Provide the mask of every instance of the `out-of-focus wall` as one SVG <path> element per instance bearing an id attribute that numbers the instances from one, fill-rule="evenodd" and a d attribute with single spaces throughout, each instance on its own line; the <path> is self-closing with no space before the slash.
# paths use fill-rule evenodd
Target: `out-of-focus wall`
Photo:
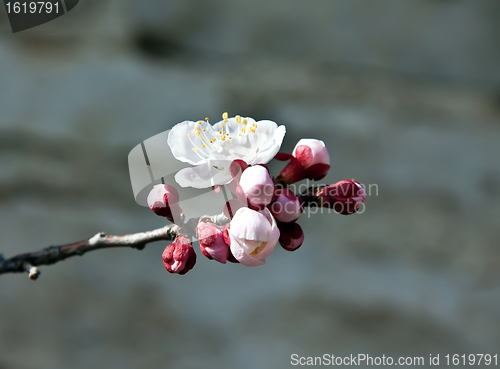
<path id="1" fill-rule="evenodd" d="M 163 221 L 134 201 L 128 175 L 127 154 L 135 145 L 183 120 L 208 117 L 217 122 L 222 112 L 273 120 L 288 127 L 283 148 L 289 151 L 301 137 L 323 138 L 331 154 L 332 168 L 325 183 L 352 178 L 372 187 L 364 214 L 349 216 L 320 214 L 299 220 L 306 232 L 305 244 L 293 254 L 278 248 L 260 268 L 216 264 L 198 253 L 198 265 L 184 277 L 167 274 L 160 257 L 165 243 L 152 244 L 140 252 L 126 249 L 98 251 L 45 268 L 36 284 L 21 275 L 0 276 L 0 369 L 81 368 L 288 368 L 292 353 L 302 356 L 363 354 L 426 357 L 438 354 L 498 353 L 500 314 L 500 171 L 500 4 L 497 0 L 323 1 L 82 0 L 74 10 L 51 23 L 12 35 L 4 11 L 0 11 L 0 249 L 4 256 L 83 239 L 101 230 L 114 235 L 161 227 Z"/>

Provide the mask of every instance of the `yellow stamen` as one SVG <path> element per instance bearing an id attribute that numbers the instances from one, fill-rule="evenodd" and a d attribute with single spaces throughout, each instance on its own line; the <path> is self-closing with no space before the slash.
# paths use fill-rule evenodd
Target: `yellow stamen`
<path id="1" fill-rule="evenodd" d="M 237 115 L 236 115 L 235 119 L 237 123 L 241 123 L 241 116 Z"/>
<path id="2" fill-rule="evenodd" d="M 209 118 L 207 117 L 204 119 L 208 122 L 209 122 Z"/>
<path id="3" fill-rule="evenodd" d="M 251 255 L 256 255 L 259 251 L 260 247 L 258 247 L 249 254 Z"/>
<path id="4" fill-rule="evenodd" d="M 226 122 L 228 121 L 228 114 L 229 113 L 225 112 L 222 114 L 222 117 L 225 123 Z"/>
<path id="5" fill-rule="evenodd" d="M 245 128 L 244 126 L 241 130 L 242 133 L 245 133 Z"/>
<path id="6" fill-rule="evenodd" d="M 195 135 L 198 136 L 202 133 L 200 131 L 196 126 L 195 131 Z"/>
<path id="7" fill-rule="evenodd" d="M 203 132 L 205 132 L 205 129 L 203 129 Z"/>
<path id="8" fill-rule="evenodd" d="M 199 151 L 198 148 L 194 147 L 191 149 L 195 152 L 198 152 Z"/>
<path id="9" fill-rule="evenodd" d="M 200 121 L 198 121 L 198 124 L 201 125 L 203 123 Z"/>
<path id="10" fill-rule="evenodd" d="M 190 137 L 190 134 L 187 134 L 187 137 Z"/>
<path id="11" fill-rule="evenodd" d="M 242 119 L 242 124 L 245 125 L 247 124 L 247 119 L 245 118 Z"/>
<path id="12" fill-rule="evenodd" d="M 206 147 L 206 145 L 204 144 L 202 144 L 202 147 Z"/>
<path id="13" fill-rule="evenodd" d="M 225 141 L 226 137 L 225 139 L 225 136 L 221 136 L 221 140 L 224 141 Z"/>

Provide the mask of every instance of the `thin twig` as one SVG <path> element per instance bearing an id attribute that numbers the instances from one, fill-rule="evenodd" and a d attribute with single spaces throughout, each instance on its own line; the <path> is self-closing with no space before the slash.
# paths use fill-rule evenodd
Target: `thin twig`
<path id="1" fill-rule="evenodd" d="M 36 266 L 45 265 L 50 265 L 74 256 L 81 256 L 88 252 L 101 249 L 120 247 L 129 247 L 141 250 L 149 243 L 162 240 L 173 241 L 178 233 L 194 236 L 195 230 L 199 222 L 208 220 L 216 224 L 222 225 L 230 221 L 222 214 L 214 216 L 206 216 L 191 219 L 182 226 L 173 224 L 154 230 L 132 234 L 115 236 L 102 233 L 98 233 L 89 239 L 69 244 L 58 246 L 51 246 L 35 252 L 17 255 L 8 259 L 4 259 L 0 254 L 0 274 L 9 273 L 15 273 L 28 272 L 30 280 L 36 280 L 41 273 Z"/>
<path id="2" fill-rule="evenodd" d="M 36 252 L 20 254 L 5 260 L 0 253 L 0 274 L 13 273 L 20 273 L 27 272 L 31 280 L 35 280 L 39 277 L 40 272 L 37 266 L 44 265 L 50 265 L 74 256 L 81 256 L 88 252 L 101 249 L 121 247 L 129 247 L 141 250 L 149 243 L 162 240 L 173 241 L 178 234 L 184 234 L 188 236 L 195 236 L 196 226 L 203 221 L 209 221 L 222 226 L 230 221 L 224 214 L 211 216 L 205 216 L 189 219 L 186 223 L 181 226 L 173 224 L 154 230 L 132 234 L 115 236 L 102 233 L 98 233 L 89 239 L 69 244 L 58 246 L 50 246 Z M 319 200 L 316 194 L 318 189 L 322 186 L 315 186 L 307 189 L 304 193 L 300 195 L 304 206 L 318 206 Z"/>

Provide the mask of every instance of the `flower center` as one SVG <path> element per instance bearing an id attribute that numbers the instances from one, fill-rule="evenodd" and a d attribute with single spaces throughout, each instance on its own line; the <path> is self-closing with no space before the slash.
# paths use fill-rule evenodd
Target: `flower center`
<path id="1" fill-rule="evenodd" d="M 212 153 L 220 151 L 225 142 L 232 139 L 237 132 L 239 137 L 249 133 L 255 133 L 257 126 L 256 122 L 247 127 L 248 123 L 247 119 L 237 115 L 233 121 L 228 121 L 228 113 L 226 112 L 222 114 L 223 122 L 227 124 L 221 124 L 221 128 L 218 132 L 219 137 L 216 139 L 217 134 L 214 134 L 208 118 L 205 118 L 204 122 L 200 120 L 195 125 L 193 134 L 190 133 L 186 135 L 193 146 L 192 150 L 202 159 L 209 159 Z M 240 129 L 240 124 L 243 127 Z"/>
<path id="2" fill-rule="evenodd" d="M 266 246 L 268 242 L 262 242 L 260 246 L 256 247 L 249 255 L 257 255 L 261 249 L 265 248 L 265 246 Z"/>

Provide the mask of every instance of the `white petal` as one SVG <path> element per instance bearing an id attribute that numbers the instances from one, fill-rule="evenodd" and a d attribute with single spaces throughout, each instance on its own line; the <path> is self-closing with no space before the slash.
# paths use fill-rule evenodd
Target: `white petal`
<path id="1" fill-rule="evenodd" d="M 263 265 L 267 261 L 257 259 L 247 254 L 237 238 L 230 235 L 231 243 L 230 249 L 235 258 L 242 264 L 246 266 L 253 267 Z"/>
<path id="2" fill-rule="evenodd" d="M 256 129 L 256 133 L 263 133 L 270 137 L 272 136 L 274 131 L 276 130 L 278 126 L 274 121 L 266 120 L 262 120 L 257 122 L 256 123 L 257 127 Z"/>
<path id="3" fill-rule="evenodd" d="M 195 165 L 202 163 L 204 159 L 199 156 L 193 149 L 194 146 L 189 139 L 188 134 L 191 135 L 191 138 L 195 137 L 195 127 L 198 123 L 191 121 L 184 121 L 174 126 L 169 133 L 167 141 L 171 149 L 173 156 L 180 161 L 189 163 Z"/>
<path id="4" fill-rule="evenodd" d="M 268 236 L 271 230 L 271 225 L 266 216 L 256 211 L 246 207 L 238 209 L 230 223 L 229 233 L 240 239 L 265 242 L 268 242 Z"/>
<path id="5" fill-rule="evenodd" d="M 266 207 L 260 214 L 264 215 L 270 223 L 271 228 L 268 234 L 268 239 L 267 243 L 263 249 L 259 251 L 257 257 L 262 260 L 269 256 L 274 249 L 278 241 L 280 236 L 280 232 L 277 226 L 276 221 L 270 212 Z"/>
<path id="6" fill-rule="evenodd" d="M 208 162 L 203 163 L 195 167 L 185 168 L 176 173 L 175 178 L 176 182 L 182 187 L 190 187 L 202 189 L 216 185 L 223 185 L 231 181 L 232 177 L 228 169 L 230 165 L 226 165 L 222 170 L 214 168 L 219 162 L 210 161 L 211 165 L 208 165 Z"/>
<path id="7" fill-rule="evenodd" d="M 279 151 L 286 132 L 285 126 L 281 125 L 274 132 L 272 138 L 269 139 L 269 144 L 262 147 L 255 159 L 256 163 L 265 164 L 272 160 Z"/>

